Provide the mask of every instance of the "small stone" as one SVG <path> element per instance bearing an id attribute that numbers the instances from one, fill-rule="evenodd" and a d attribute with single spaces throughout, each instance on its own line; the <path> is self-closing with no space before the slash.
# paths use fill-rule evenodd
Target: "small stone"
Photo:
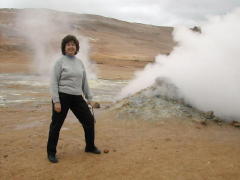
<path id="1" fill-rule="evenodd" d="M 232 123 L 231 124 L 235 127 L 240 127 L 240 122 L 236 121 L 232 121 Z"/>
<path id="2" fill-rule="evenodd" d="M 104 149 L 104 153 L 109 153 L 109 150 L 108 149 Z"/>
<path id="3" fill-rule="evenodd" d="M 213 121 L 217 123 L 221 123 L 222 121 L 222 120 L 215 116 L 213 119 Z"/>
<path id="4" fill-rule="evenodd" d="M 204 113 L 204 117 L 207 119 L 212 119 L 216 116 L 214 116 L 214 112 L 213 111 L 209 111 Z"/>
<path id="5" fill-rule="evenodd" d="M 7 158 L 8 156 L 9 155 L 4 155 L 4 158 Z"/>
<path id="6" fill-rule="evenodd" d="M 113 152 L 116 152 L 118 150 L 114 149 L 113 148 Z"/>
<path id="7" fill-rule="evenodd" d="M 186 107 L 192 108 L 193 107 L 189 104 L 185 104 Z"/>
<path id="8" fill-rule="evenodd" d="M 202 32 L 201 28 L 198 26 L 193 26 L 195 27 L 191 28 L 190 29 L 195 32 L 200 33 Z"/>
<path id="9" fill-rule="evenodd" d="M 208 123 L 204 120 L 203 120 L 199 122 L 201 123 L 199 124 L 206 126 L 207 124 Z"/>

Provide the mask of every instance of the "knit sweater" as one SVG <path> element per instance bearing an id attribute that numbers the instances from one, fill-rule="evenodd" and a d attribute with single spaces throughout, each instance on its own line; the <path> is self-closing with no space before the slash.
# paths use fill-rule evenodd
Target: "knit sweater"
<path id="1" fill-rule="evenodd" d="M 80 59 L 76 58 L 75 56 L 71 57 L 71 56 L 64 55 L 59 59 L 55 62 L 52 73 L 50 89 L 51 89 L 52 99 L 54 103 L 56 102 L 60 102 L 59 96 L 59 92 L 65 93 L 73 95 L 84 95 L 87 100 L 91 100 L 92 96 L 89 88 L 85 69 L 83 64 Z"/>

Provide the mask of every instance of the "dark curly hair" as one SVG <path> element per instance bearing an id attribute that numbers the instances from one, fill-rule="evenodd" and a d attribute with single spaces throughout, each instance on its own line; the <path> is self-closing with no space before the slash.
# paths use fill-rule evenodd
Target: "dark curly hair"
<path id="1" fill-rule="evenodd" d="M 74 42 L 76 46 L 76 50 L 75 55 L 78 53 L 79 49 L 79 42 L 75 36 L 71 35 L 69 35 L 65 36 L 62 40 L 61 47 L 62 53 L 63 55 L 67 54 L 65 52 L 65 47 L 68 42 L 73 41 Z"/>

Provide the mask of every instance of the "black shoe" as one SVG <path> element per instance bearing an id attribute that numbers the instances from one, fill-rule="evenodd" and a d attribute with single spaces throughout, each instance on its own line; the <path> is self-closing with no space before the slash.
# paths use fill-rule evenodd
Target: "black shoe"
<path id="1" fill-rule="evenodd" d="M 49 154 L 48 157 L 49 161 L 53 163 L 58 163 L 58 160 L 55 155 Z"/>
<path id="2" fill-rule="evenodd" d="M 101 152 L 98 148 L 94 146 L 93 148 L 85 148 L 85 152 L 97 154 L 101 154 Z"/>

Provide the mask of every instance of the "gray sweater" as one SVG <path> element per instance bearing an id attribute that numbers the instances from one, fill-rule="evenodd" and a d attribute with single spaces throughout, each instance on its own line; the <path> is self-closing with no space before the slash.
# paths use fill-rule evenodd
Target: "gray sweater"
<path id="1" fill-rule="evenodd" d="M 59 59 L 56 62 L 53 69 L 51 81 L 51 86 L 50 86 L 52 97 L 53 102 L 60 102 L 59 96 L 59 92 L 65 93 L 73 95 L 84 95 L 87 100 L 91 100 L 92 96 L 89 88 L 85 69 L 83 63 L 79 59 L 74 56 L 72 57 L 68 56 L 64 55 L 66 56 L 63 56 Z"/>

